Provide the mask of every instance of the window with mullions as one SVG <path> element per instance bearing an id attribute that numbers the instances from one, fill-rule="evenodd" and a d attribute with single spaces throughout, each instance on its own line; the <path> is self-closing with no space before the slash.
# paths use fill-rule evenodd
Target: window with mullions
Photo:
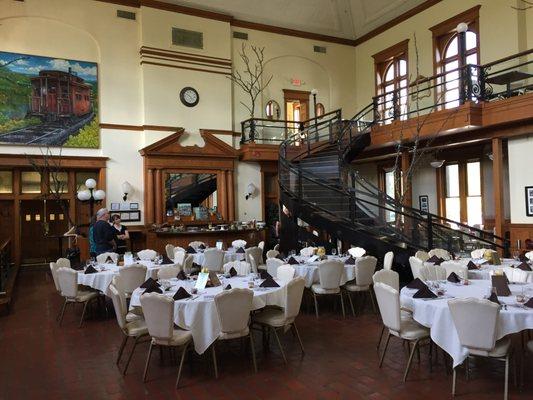
<path id="1" fill-rule="evenodd" d="M 483 224 L 482 185 L 481 165 L 479 161 L 469 161 L 446 165 L 444 177 L 445 181 L 445 217 L 453 221 L 464 222 L 471 226 Z"/>

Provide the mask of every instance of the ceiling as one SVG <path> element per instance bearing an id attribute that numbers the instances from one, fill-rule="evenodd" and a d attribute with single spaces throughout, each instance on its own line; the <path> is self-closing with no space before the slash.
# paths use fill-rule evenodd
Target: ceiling
<path id="1" fill-rule="evenodd" d="M 239 20 L 264 24 L 291 29 L 354 40 L 390 21 L 424 2 L 424 0 L 163 0 L 164 2 L 227 14 Z"/>

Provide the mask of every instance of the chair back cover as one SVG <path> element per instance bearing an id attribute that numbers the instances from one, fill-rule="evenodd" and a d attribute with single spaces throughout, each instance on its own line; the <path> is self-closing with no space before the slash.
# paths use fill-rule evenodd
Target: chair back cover
<path id="1" fill-rule="evenodd" d="M 424 266 L 423 262 L 421 258 L 414 256 L 416 257 L 410 256 L 409 261 L 413 277 L 413 279 L 420 278 L 420 269 Z"/>
<path id="2" fill-rule="evenodd" d="M 392 251 L 385 253 L 383 267 L 386 270 L 391 270 L 392 268 L 394 258 L 394 254 Z"/>
<path id="3" fill-rule="evenodd" d="M 123 294 L 114 284 L 109 284 L 109 294 L 112 300 L 114 308 L 117 321 L 120 328 L 124 330 L 126 323 L 126 315 L 127 313 L 125 296 Z"/>
<path id="4" fill-rule="evenodd" d="M 277 268 L 276 275 L 271 274 L 272 276 L 276 276 L 279 280 L 285 281 L 289 281 L 293 279 L 295 274 L 295 269 L 292 265 L 288 264 L 284 264 L 282 265 L 281 265 Z"/>
<path id="5" fill-rule="evenodd" d="M 138 252 L 137 255 L 140 260 L 147 261 L 153 260 L 156 258 L 157 254 L 156 250 L 146 249 Z"/>
<path id="6" fill-rule="evenodd" d="M 320 286 L 325 289 L 335 289 L 339 288 L 341 281 L 342 275 L 344 271 L 344 263 L 340 261 L 332 260 L 327 260 L 322 262 L 318 266 L 319 272 Z"/>
<path id="7" fill-rule="evenodd" d="M 399 290 L 399 275 L 396 271 L 388 270 L 383 269 L 385 270 L 380 270 L 375 272 L 372 278 L 374 285 L 377 283 L 382 283 L 387 285 L 391 287 L 396 290 Z"/>
<path id="8" fill-rule="evenodd" d="M 143 265 L 139 264 L 132 264 L 132 265 L 121 267 L 119 270 L 119 276 L 120 288 L 126 293 L 130 294 L 144 282 L 146 278 L 147 267 Z"/>
<path id="9" fill-rule="evenodd" d="M 285 297 L 285 303 L 284 308 L 285 318 L 288 322 L 292 322 L 297 317 L 299 313 L 305 286 L 305 279 L 302 277 L 297 277 L 297 278 L 290 280 L 285 289 L 286 296 Z"/>
<path id="10" fill-rule="evenodd" d="M 179 265 L 167 265 L 169 266 L 164 266 L 159 269 L 157 273 L 158 279 L 167 279 L 176 278 L 177 274 L 179 273 L 181 269 Z"/>
<path id="11" fill-rule="evenodd" d="M 61 288 L 60 287 L 58 278 L 57 274 L 57 270 L 60 268 L 57 264 L 56 262 L 50 262 L 50 267 L 51 273 L 54 283 L 55 287 L 58 292 L 61 292 Z"/>
<path id="12" fill-rule="evenodd" d="M 263 250 L 256 246 L 255 247 L 251 247 L 247 249 L 245 249 L 245 260 L 249 263 L 251 264 L 250 258 L 253 258 L 257 267 L 258 267 L 263 264 Z"/>
<path id="13" fill-rule="evenodd" d="M 236 249 L 241 248 L 245 248 L 247 244 L 248 243 L 244 240 L 240 239 L 235 239 L 237 240 L 232 241 L 232 247 Z"/>
<path id="14" fill-rule="evenodd" d="M 357 262 L 357 267 L 355 268 L 356 284 L 359 286 L 366 286 L 372 284 L 372 277 L 375 271 L 377 263 L 377 259 L 372 256 L 366 256 L 360 258 Z"/>
<path id="15" fill-rule="evenodd" d="M 173 259 L 175 263 L 181 266 L 183 266 L 185 259 L 187 255 L 185 251 L 183 250 L 178 249 L 174 249 L 174 252 L 173 257 L 170 258 Z"/>
<path id="16" fill-rule="evenodd" d="M 76 298 L 78 291 L 78 285 L 77 278 L 78 272 L 70 268 L 62 267 L 63 268 L 58 268 L 57 273 L 58 280 L 62 295 L 68 298 Z"/>
<path id="17" fill-rule="evenodd" d="M 202 241 L 191 241 L 188 245 L 196 250 L 198 250 L 200 247 L 201 246 L 207 247 L 205 243 Z"/>
<path id="18" fill-rule="evenodd" d="M 109 256 L 110 258 L 111 256 L 112 262 L 116 264 L 118 260 L 118 254 L 113 252 L 104 252 L 106 253 L 99 254 L 96 258 L 97 263 L 102 264 L 104 264 Z"/>
<path id="19" fill-rule="evenodd" d="M 363 256 L 366 254 L 366 250 L 364 248 L 358 247 L 355 247 L 348 249 L 348 253 L 354 258 L 362 257 Z"/>
<path id="20" fill-rule="evenodd" d="M 284 261 L 276 258 L 267 258 L 266 263 L 267 268 L 267 272 L 272 276 L 274 277 L 278 274 L 277 273 L 279 267 L 284 264 Z"/>
<path id="21" fill-rule="evenodd" d="M 142 294 L 140 300 L 149 335 L 157 339 L 168 340 L 173 337 L 174 315 L 174 300 L 170 297 L 160 294 L 152 292 L 153 293 Z"/>
<path id="22" fill-rule="evenodd" d="M 451 260 L 451 255 L 447 250 L 439 248 L 437 248 L 430 250 L 428 253 L 429 257 L 436 256 L 445 260 L 446 261 Z"/>
<path id="23" fill-rule="evenodd" d="M 445 269 L 445 273 L 446 279 L 453 271 L 459 278 L 464 280 L 468 278 L 468 269 L 466 265 L 462 264 L 459 262 L 450 261 L 446 261 L 439 265 Z"/>
<path id="24" fill-rule="evenodd" d="M 232 267 L 233 268 L 234 268 L 237 273 L 238 276 L 246 276 L 251 273 L 251 265 L 248 263 L 244 261 L 234 261 L 226 263 L 223 266 L 223 270 L 225 274 L 228 274 Z"/>
<path id="25" fill-rule="evenodd" d="M 421 268 L 419 272 L 420 278 L 424 281 L 428 281 L 445 280 L 447 277 L 445 268 L 441 266 L 433 265 L 426 265 Z"/>
<path id="26" fill-rule="evenodd" d="M 430 257 L 428 253 L 426 251 L 420 250 L 416 252 L 414 257 L 415 257 L 422 261 L 423 262 L 427 261 Z"/>
<path id="27" fill-rule="evenodd" d="M 474 259 L 478 259 L 483 258 L 484 255 L 487 250 L 491 250 L 490 249 L 480 248 L 481 249 L 476 249 L 471 251 L 471 257 Z"/>
<path id="28" fill-rule="evenodd" d="M 203 266 L 205 267 L 210 271 L 218 272 L 221 271 L 223 265 L 225 252 L 216 248 L 209 248 L 204 251 L 204 261 Z"/>
<path id="29" fill-rule="evenodd" d="M 253 291 L 247 289 L 236 288 L 224 291 L 216 295 L 214 299 L 215 306 L 220 324 L 222 333 L 234 333 L 244 331 L 248 326 L 250 312 L 252 308 L 253 295 Z"/>
<path id="30" fill-rule="evenodd" d="M 399 292 L 395 289 L 383 283 L 378 282 L 374 285 L 374 289 L 383 323 L 387 328 L 396 332 L 400 332 L 400 303 Z"/>
<path id="31" fill-rule="evenodd" d="M 275 250 L 271 249 L 273 250 L 269 250 L 266 252 L 266 256 L 267 260 L 271 258 L 275 258 L 280 254 L 278 250 Z"/>
<path id="32" fill-rule="evenodd" d="M 56 263 L 60 268 L 63 267 L 69 268 L 71 267 L 71 263 L 69 259 L 67 258 L 59 258 L 56 262 Z"/>
<path id="33" fill-rule="evenodd" d="M 192 254 L 190 254 L 186 256 L 182 266 L 182 270 L 186 273 L 189 274 L 191 273 L 194 260 L 194 255 Z"/>
<path id="34" fill-rule="evenodd" d="M 173 259 L 174 257 L 174 252 L 175 246 L 172 244 L 167 244 L 165 247 L 165 251 L 168 258 Z"/>

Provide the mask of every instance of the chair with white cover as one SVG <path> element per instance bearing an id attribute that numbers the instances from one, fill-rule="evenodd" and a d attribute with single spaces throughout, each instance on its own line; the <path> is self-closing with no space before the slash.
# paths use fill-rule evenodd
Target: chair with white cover
<path id="1" fill-rule="evenodd" d="M 249 263 L 251 267 L 251 272 L 255 274 L 257 274 L 259 271 L 258 266 L 254 258 L 252 257 L 249 258 Z"/>
<path id="2" fill-rule="evenodd" d="M 386 284 L 396 290 L 399 290 L 399 275 L 397 272 L 390 270 L 380 270 L 376 271 L 372 277 L 373 284 L 380 283 Z"/>
<path id="3" fill-rule="evenodd" d="M 59 325 L 61 326 L 67 304 L 71 304 L 80 303 L 84 304 L 83 311 L 80 320 L 79 327 L 82 326 L 87 306 L 90 301 L 97 299 L 98 293 L 94 291 L 87 291 L 79 289 L 77 280 L 78 278 L 78 272 L 70 268 L 63 267 L 56 270 L 58 283 L 61 291 L 61 294 L 65 299 L 59 319 Z"/>
<path id="4" fill-rule="evenodd" d="M 344 271 L 344 263 L 336 260 L 327 260 L 319 263 L 318 267 L 319 275 L 319 283 L 313 284 L 311 287 L 311 291 L 313 295 L 315 308 L 316 317 L 319 317 L 317 296 L 332 295 L 339 296 L 343 315 L 345 318 L 345 310 L 343 298 L 343 292 L 340 287 Z"/>
<path id="5" fill-rule="evenodd" d="M 528 251 L 530 252 L 525 253 L 525 256 L 528 260 L 533 261 L 533 251 Z"/>
<path id="6" fill-rule="evenodd" d="M 465 265 L 458 262 L 452 261 L 448 261 L 441 263 L 440 267 L 444 267 L 445 271 L 446 279 L 453 271 L 460 279 L 464 280 L 468 279 L 468 267 Z"/>
<path id="7" fill-rule="evenodd" d="M 467 349 L 470 356 L 477 356 L 490 358 L 505 362 L 505 372 L 504 399 L 508 398 L 508 384 L 509 362 L 512 353 L 511 340 L 507 337 L 497 340 L 498 323 L 501 306 L 487 299 L 465 298 L 467 299 L 453 299 L 448 301 L 449 308 L 461 345 Z M 452 396 L 455 396 L 456 388 L 456 368 L 453 369 Z"/>
<path id="8" fill-rule="evenodd" d="M 56 263 L 59 269 L 60 268 L 64 267 L 67 268 L 71 268 L 71 263 L 69 259 L 67 258 L 60 258 L 58 259 L 57 259 Z"/>
<path id="9" fill-rule="evenodd" d="M 175 246 L 172 244 L 167 244 L 165 247 L 165 251 L 168 258 L 172 259 L 174 258 L 174 254 Z"/>
<path id="10" fill-rule="evenodd" d="M 202 241 L 191 241 L 189 244 L 189 246 L 196 250 L 203 246 L 204 248 L 207 247 L 205 243 Z"/>
<path id="11" fill-rule="evenodd" d="M 262 268 L 260 267 L 264 265 L 263 260 L 263 250 L 260 248 L 256 246 L 257 247 L 251 247 L 247 249 L 245 249 L 245 261 L 246 261 L 251 264 L 250 258 L 253 258 L 257 267 L 258 268 Z"/>
<path id="12" fill-rule="evenodd" d="M 181 266 L 183 266 L 187 253 L 183 250 L 181 248 L 177 249 L 177 247 L 174 251 L 173 257 L 170 259 L 173 259 L 175 264 L 177 264 Z"/>
<path id="13" fill-rule="evenodd" d="M 118 258 L 118 254 L 113 252 L 104 252 L 106 253 L 99 254 L 96 258 L 97 263 L 100 264 L 104 264 L 108 258 L 109 257 L 111 258 L 114 264 L 117 264 Z"/>
<path id="14" fill-rule="evenodd" d="M 383 283 L 378 282 L 374 286 L 374 291 L 377 299 L 378 305 L 384 326 L 388 329 L 388 333 L 383 352 L 380 358 L 379 365 L 381 369 L 391 336 L 394 336 L 408 342 L 412 347 L 406 368 L 404 374 L 403 381 L 406 381 L 415 351 L 418 347 L 420 341 L 429 339 L 429 330 L 412 319 L 412 318 L 401 316 L 399 291 Z"/>
<path id="15" fill-rule="evenodd" d="M 190 331 L 174 328 L 174 300 L 170 297 L 161 294 L 153 293 L 148 293 L 141 296 L 140 300 L 149 334 L 151 336 L 151 340 L 144 371 L 143 378 L 143 382 L 146 382 L 147 375 L 152 351 L 154 346 L 175 347 L 183 347 L 182 351 L 175 388 L 179 387 L 178 386 L 187 349 L 192 340 L 192 335 Z"/>
<path id="16" fill-rule="evenodd" d="M 316 253 L 317 249 L 316 247 L 310 246 L 308 247 L 302 248 L 300 251 L 300 255 L 305 257 L 309 257 L 314 255 Z"/>
<path id="17" fill-rule="evenodd" d="M 192 271 L 193 264 L 194 260 L 194 255 L 192 254 L 190 254 L 186 256 L 182 266 L 181 268 L 186 274 L 190 274 Z"/>
<path id="18" fill-rule="evenodd" d="M 204 260 L 203 267 L 207 268 L 209 271 L 220 272 L 222 268 L 224 262 L 224 258 L 225 252 L 216 248 L 211 248 L 204 251 Z"/>
<path id="19" fill-rule="evenodd" d="M 436 248 L 429 251 L 428 254 L 430 258 L 434 256 L 436 256 L 443 259 L 443 260 L 448 261 L 452 259 L 452 257 L 450 253 L 447 250 L 439 248 Z"/>
<path id="20" fill-rule="evenodd" d="M 150 261 L 155 259 L 157 255 L 157 252 L 154 250 L 149 249 L 145 249 L 138 252 L 137 255 L 140 260 L 146 261 Z"/>
<path id="21" fill-rule="evenodd" d="M 424 281 L 431 281 L 444 280 L 447 278 L 446 269 L 439 265 L 425 265 L 419 270 L 420 279 Z"/>
<path id="22" fill-rule="evenodd" d="M 413 279 L 420 278 L 420 269 L 424 266 L 424 262 L 419 258 L 415 256 L 411 256 L 409 259 L 409 263 L 412 271 Z"/>
<path id="23" fill-rule="evenodd" d="M 279 251 L 280 246 L 279 243 L 275 245 L 273 249 L 274 250 Z"/>
<path id="24" fill-rule="evenodd" d="M 295 269 L 292 265 L 288 264 L 283 264 L 277 268 L 276 274 L 276 278 L 281 281 L 285 282 L 289 281 L 293 279 L 295 275 Z"/>
<path id="25" fill-rule="evenodd" d="M 356 268 L 355 269 L 355 280 L 346 283 L 342 288 L 348 292 L 348 296 L 353 315 L 355 316 L 355 310 L 352 298 L 352 294 L 357 293 L 368 293 L 371 299 L 372 306 L 375 312 L 375 306 L 374 299 L 372 295 L 371 286 L 373 282 L 372 278 L 376 268 L 377 260 L 374 256 L 365 256 L 358 259 Z"/>
<path id="26" fill-rule="evenodd" d="M 366 254 L 366 250 L 364 248 L 358 247 L 353 247 L 349 249 L 348 248 L 348 253 L 354 258 L 358 258 L 363 256 Z"/>
<path id="27" fill-rule="evenodd" d="M 245 240 L 241 239 L 237 239 L 233 241 L 232 242 L 232 247 L 236 249 L 240 248 L 244 248 L 243 249 L 246 247 L 247 243 Z"/>
<path id="28" fill-rule="evenodd" d="M 277 271 L 279 267 L 285 263 L 284 261 L 276 258 L 267 258 L 266 263 L 267 268 L 266 269 L 269 274 L 274 277 L 277 275 Z"/>
<path id="29" fill-rule="evenodd" d="M 259 247 L 262 251 L 264 250 L 265 242 L 263 241 L 261 241 L 259 242 L 257 247 Z"/>
<path id="30" fill-rule="evenodd" d="M 250 314 L 252 309 L 253 291 L 248 289 L 235 288 L 223 291 L 214 297 L 214 302 L 221 330 L 220 334 L 216 340 L 211 346 L 215 375 L 218 379 L 218 371 L 215 346 L 220 341 L 249 337 L 254 371 L 257 372 L 257 367 L 254 347 L 253 336 L 249 328 Z"/>
<path id="31" fill-rule="evenodd" d="M 394 259 L 394 254 L 391 250 L 384 255 L 383 269 L 388 270 L 392 270 L 392 267 Z"/>
<path id="32" fill-rule="evenodd" d="M 137 318 L 128 323 L 126 299 L 123 294 L 112 284 L 109 285 L 109 294 L 112 300 L 118 324 L 124 336 L 123 340 L 119 349 L 118 355 L 115 363 L 118 365 L 122 356 L 125 347 L 129 338 L 134 338 L 134 344 L 122 373 L 125 375 L 136 347 L 142 337 L 148 335 L 148 330 L 145 322 L 143 318 Z"/>
<path id="33" fill-rule="evenodd" d="M 273 258 L 275 258 L 280 254 L 279 251 L 275 250 L 269 250 L 266 252 L 266 256 L 267 260 Z"/>
<path id="34" fill-rule="evenodd" d="M 59 283 L 58 277 L 57 275 L 57 271 L 60 267 L 58 266 L 56 262 L 50 262 L 49 264 L 52 277 L 56 291 L 60 294 L 61 293 L 61 289 Z"/>
<path id="35" fill-rule="evenodd" d="M 486 251 L 491 249 L 481 248 L 480 249 L 476 249 L 471 251 L 471 257 L 474 259 L 478 259 L 483 258 Z"/>
<path id="36" fill-rule="evenodd" d="M 415 257 L 422 261 L 423 262 L 427 261 L 430 257 L 428 253 L 426 251 L 422 250 L 418 250 L 415 254 L 414 258 Z"/>
<path id="37" fill-rule="evenodd" d="M 514 268 L 510 266 L 505 266 L 503 270 L 508 280 L 512 283 L 521 283 L 519 284 L 528 283 L 533 283 L 533 271 L 525 271 L 518 268 Z"/>
<path id="38" fill-rule="evenodd" d="M 240 261 L 236 261 L 228 262 L 223 265 L 223 270 L 225 274 L 228 274 L 232 267 L 237 272 L 237 276 L 246 276 L 250 274 L 251 272 L 251 265 L 248 263 L 244 261 Z"/>
<path id="39" fill-rule="evenodd" d="M 283 290 L 283 297 L 281 309 L 269 307 L 253 316 L 253 322 L 259 324 L 263 329 L 263 334 L 265 337 L 265 332 L 264 328 L 268 328 L 273 332 L 282 356 L 285 363 L 287 363 L 287 359 L 278 335 L 278 331 L 285 332 L 291 327 L 298 340 L 301 349 L 302 355 L 305 353 L 302 341 L 296 326 L 295 320 L 299 313 L 305 285 L 305 279 L 302 277 L 298 277 L 289 281 Z"/>
<path id="40" fill-rule="evenodd" d="M 179 265 L 165 265 L 167 266 L 163 266 L 157 271 L 157 275 L 158 279 L 167 279 L 176 278 L 178 273 L 180 272 L 181 268 Z"/>
<path id="41" fill-rule="evenodd" d="M 146 279 L 147 267 L 138 263 L 126 266 L 120 268 L 118 277 L 119 287 L 124 293 L 126 297 L 131 296 L 131 293 L 143 283 Z"/>

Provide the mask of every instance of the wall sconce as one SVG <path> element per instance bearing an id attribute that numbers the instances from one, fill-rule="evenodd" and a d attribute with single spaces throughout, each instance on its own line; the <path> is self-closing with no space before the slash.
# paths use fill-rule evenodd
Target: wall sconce
<path id="1" fill-rule="evenodd" d="M 127 199 L 128 194 L 131 194 L 132 190 L 132 187 L 130 183 L 126 181 L 125 180 L 122 184 L 122 190 L 124 194 L 123 197 L 123 201 L 126 201 Z"/>
<path id="2" fill-rule="evenodd" d="M 430 162 L 431 167 L 437 169 L 442 167 L 445 161 L 446 160 L 435 160 Z"/>
<path id="3" fill-rule="evenodd" d="M 256 186 L 253 183 L 249 183 L 247 186 L 245 193 L 245 199 L 248 200 L 249 198 L 254 196 L 257 190 Z"/>

